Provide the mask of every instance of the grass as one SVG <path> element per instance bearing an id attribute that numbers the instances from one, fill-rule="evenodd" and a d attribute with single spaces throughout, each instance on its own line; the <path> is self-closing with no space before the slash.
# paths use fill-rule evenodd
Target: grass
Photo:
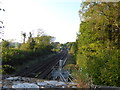
<path id="1" fill-rule="evenodd" d="M 69 53 L 68 56 L 68 58 L 64 67 L 64 69 L 69 70 L 72 75 L 74 79 L 72 80 L 77 83 L 78 83 L 77 87 L 80 88 L 89 88 L 90 79 L 88 78 L 87 77 L 84 73 L 81 72 L 79 67 L 76 63 L 76 59 L 74 55 L 71 53 Z"/>
<path id="2" fill-rule="evenodd" d="M 70 53 L 68 53 L 68 58 L 65 65 L 74 64 L 76 64 L 76 61 L 75 56 Z"/>

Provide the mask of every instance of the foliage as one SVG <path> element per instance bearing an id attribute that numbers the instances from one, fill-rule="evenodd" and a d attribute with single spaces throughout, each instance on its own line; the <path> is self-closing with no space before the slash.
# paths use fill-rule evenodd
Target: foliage
<path id="1" fill-rule="evenodd" d="M 56 52 L 60 52 L 62 50 L 66 49 L 66 44 L 61 44 L 58 42 L 53 42 L 51 43 L 53 47 L 53 49 L 52 50 Z"/>
<path id="2" fill-rule="evenodd" d="M 6 40 L 2 39 L 2 48 L 8 48 L 10 44 L 10 42 Z"/>
<path id="3" fill-rule="evenodd" d="M 42 37 L 38 37 L 34 38 L 35 44 L 35 49 L 44 48 L 47 46 L 50 46 L 52 41 L 53 37 L 49 36 L 40 36 Z"/>
<path id="4" fill-rule="evenodd" d="M 74 55 L 72 56 L 75 56 L 77 49 L 77 47 L 76 42 L 72 42 L 71 44 L 70 53 Z"/>
<path id="5" fill-rule="evenodd" d="M 6 72 L 10 74 L 14 72 L 15 70 L 15 68 L 9 65 L 3 65 L 2 69 L 3 68 L 5 69 L 1 72 L 5 73 L 6 73 Z"/>
<path id="6" fill-rule="evenodd" d="M 57 52 L 58 52 L 60 51 L 60 47 L 62 45 L 58 42 L 53 42 L 51 43 L 53 47 L 52 51 Z"/>
<path id="7" fill-rule="evenodd" d="M 82 22 L 81 22 L 80 26 L 80 30 L 77 38 L 78 38 L 76 42 L 77 44 L 77 48 L 76 57 L 77 61 L 76 61 L 79 66 L 81 71 L 79 72 L 86 76 L 86 78 L 91 77 L 92 77 L 93 84 L 102 85 L 116 86 L 120 86 L 120 73 L 119 69 L 120 63 L 120 47 L 119 49 L 120 43 L 120 13 L 118 13 L 120 8 L 120 2 L 113 3 L 111 2 L 107 3 L 95 2 L 84 2 L 82 5 L 82 10 L 79 12 L 81 17 Z"/>
<path id="8" fill-rule="evenodd" d="M 3 73 L 6 74 L 10 74 L 14 72 L 15 72 L 16 68 L 14 68 L 15 66 L 20 65 L 21 65 L 37 58 L 38 57 L 52 53 L 52 48 L 53 48 L 51 44 L 52 40 L 53 37 L 49 36 L 45 36 L 35 37 L 33 38 L 30 32 L 30 36 L 28 40 L 28 42 L 27 40 L 25 44 L 25 41 L 21 46 L 20 48 L 7 48 L 9 45 L 10 44 L 6 41 L 2 42 L 3 47 L 2 50 L 2 57 Z"/>
<path id="9" fill-rule="evenodd" d="M 70 50 L 73 43 L 74 42 L 69 42 L 65 43 L 66 47 Z"/>
<path id="10" fill-rule="evenodd" d="M 69 64 L 74 64 L 75 66 L 76 62 L 75 56 L 69 53 L 68 56 L 67 60 L 65 64 L 66 64 L 66 67 L 68 65 L 69 67 Z"/>

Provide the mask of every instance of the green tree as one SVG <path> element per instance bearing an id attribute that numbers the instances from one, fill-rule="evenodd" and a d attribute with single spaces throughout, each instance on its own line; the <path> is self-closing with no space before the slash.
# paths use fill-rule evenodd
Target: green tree
<path id="1" fill-rule="evenodd" d="M 35 46 L 35 49 L 42 48 L 47 47 L 45 46 L 51 45 L 51 43 L 53 39 L 53 37 L 49 36 L 43 36 L 39 37 L 35 37 L 34 39 L 36 44 Z"/>
<path id="2" fill-rule="evenodd" d="M 82 73 L 87 77 L 92 77 L 93 83 L 95 84 L 102 85 L 119 86 L 120 84 L 119 79 L 120 81 L 120 73 L 119 69 L 120 63 L 120 47 L 119 49 L 120 43 L 120 20 L 119 22 L 120 15 L 119 11 L 120 7 L 120 2 L 116 2 L 112 3 L 112 2 L 107 3 L 99 2 L 85 2 L 82 4 L 82 8 L 80 12 L 79 11 L 80 15 L 82 21 L 80 25 L 80 29 L 77 41 L 77 54 L 76 52 L 77 63 L 79 66 Z"/>
<path id="3" fill-rule="evenodd" d="M 75 56 L 77 49 L 77 47 L 76 42 L 72 42 L 72 44 L 70 50 L 71 54 L 73 54 Z"/>
<path id="4" fill-rule="evenodd" d="M 10 42 L 6 40 L 2 39 L 2 47 L 4 48 L 8 48 L 10 44 Z"/>

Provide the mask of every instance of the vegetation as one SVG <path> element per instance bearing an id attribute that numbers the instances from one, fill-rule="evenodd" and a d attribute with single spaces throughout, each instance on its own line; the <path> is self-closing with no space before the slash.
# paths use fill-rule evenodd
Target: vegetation
<path id="1" fill-rule="evenodd" d="M 66 43 L 66 45 L 69 49 L 69 55 L 67 63 L 69 65 L 65 66 L 70 69 L 71 72 L 75 79 L 75 81 L 79 83 L 79 86 L 77 87 L 88 87 L 88 85 L 92 84 L 97 85 L 116 86 L 120 87 L 120 69 L 119 71 L 120 65 L 120 11 L 119 13 L 120 6 L 120 2 L 83 2 L 81 6 L 81 11 L 80 9 L 79 13 L 81 20 L 80 28 L 79 33 L 77 36 L 77 38 L 76 42 L 74 42 Z M 76 58 L 76 63 L 77 64 L 73 63 Z"/>
<path id="2" fill-rule="evenodd" d="M 120 65 L 120 2 L 83 2 L 81 5 L 81 9 L 79 13 L 81 20 L 80 28 L 79 30 L 79 34 L 77 34 L 77 38 L 76 42 L 69 42 L 65 44 L 61 44 L 57 42 L 52 42 L 54 37 L 43 35 L 43 32 L 39 31 L 37 37 L 32 37 L 32 35 L 30 32 L 29 35 L 28 40 L 26 40 L 26 33 L 22 33 L 23 37 L 23 42 L 20 48 L 11 48 L 10 46 L 10 42 L 9 42 L 5 40 L 2 41 L 2 49 L 3 69 L 3 73 L 11 73 L 15 71 L 16 70 L 15 65 L 20 65 L 34 59 L 35 58 L 44 55 L 49 54 L 54 51 L 55 52 L 60 51 L 62 47 L 67 47 L 69 50 L 69 55 L 66 68 L 68 69 L 69 68 L 71 72 L 74 76 L 76 81 L 82 83 L 79 85 L 84 85 L 86 88 L 88 84 L 102 85 L 111 86 L 116 86 L 120 87 L 120 69 L 119 71 Z"/>
<path id="3" fill-rule="evenodd" d="M 24 65 L 22 64 L 27 63 L 33 60 L 34 60 L 39 57 L 50 54 L 54 51 L 51 50 L 53 49 L 53 45 L 50 43 L 53 41 L 53 37 L 44 35 L 44 36 L 37 35 L 39 36 L 35 37 L 32 37 L 32 35 L 33 34 L 29 33 L 30 34 L 27 41 L 25 43 L 26 34 L 23 35 L 24 38 L 23 39 L 24 42 L 21 44 L 20 48 L 11 47 L 11 42 L 10 42 L 6 40 L 2 40 L 2 62 L 3 68 L 2 70 L 3 74 L 11 74 L 15 72 L 16 70 L 16 68 L 15 67 L 19 65 Z"/>
<path id="4" fill-rule="evenodd" d="M 79 68 L 78 72 L 82 74 L 81 75 L 92 80 L 92 83 L 96 85 L 118 86 L 120 86 L 120 69 L 119 71 L 120 65 L 120 23 L 120 15 L 119 11 L 120 7 L 120 2 L 109 2 L 105 3 L 101 2 L 83 2 L 82 4 L 82 8 L 79 12 L 79 14 L 81 18 L 80 30 L 76 41 L 77 47 L 76 45 L 77 51 L 75 52 L 76 58 L 76 62 L 79 67 Z"/>

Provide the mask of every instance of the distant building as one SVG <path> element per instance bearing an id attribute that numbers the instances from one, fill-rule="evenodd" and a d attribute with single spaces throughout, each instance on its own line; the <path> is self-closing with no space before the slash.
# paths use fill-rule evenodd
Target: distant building
<path id="1" fill-rule="evenodd" d="M 20 47 L 22 43 L 16 42 L 11 42 L 9 46 L 10 47 L 16 48 L 20 48 Z"/>

